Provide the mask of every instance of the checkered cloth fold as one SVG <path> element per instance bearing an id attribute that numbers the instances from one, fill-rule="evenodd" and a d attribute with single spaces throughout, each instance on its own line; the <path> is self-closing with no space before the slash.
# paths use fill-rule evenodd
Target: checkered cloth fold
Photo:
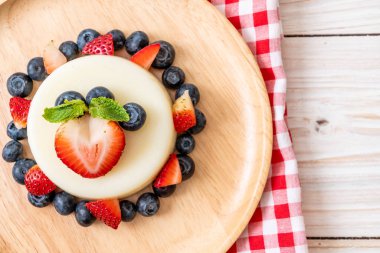
<path id="1" fill-rule="evenodd" d="M 259 205 L 245 230 L 235 244 L 229 249 L 228 253 L 248 253 L 252 252 L 259 253 L 304 253 L 308 251 L 301 205 L 301 195 L 297 164 L 292 146 L 291 136 L 287 126 L 286 117 L 286 78 L 282 62 L 281 51 L 281 45 L 282 31 L 278 8 L 278 0 L 209 0 L 215 7 L 222 12 L 241 34 L 255 56 L 262 73 L 268 93 L 272 109 L 274 137 L 271 167 L 265 189 Z"/>

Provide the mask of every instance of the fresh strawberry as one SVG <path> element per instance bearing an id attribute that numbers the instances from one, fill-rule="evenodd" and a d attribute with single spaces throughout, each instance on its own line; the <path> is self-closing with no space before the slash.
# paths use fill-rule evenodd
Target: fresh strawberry
<path id="1" fill-rule="evenodd" d="M 26 188 L 31 194 L 41 196 L 39 195 L 44 195 L 49 193 L 53 191 L 57 188 L 55 184 L 45 175 L 39 167 L 38 165 L 34 165 L 25 175 L 25 179 L 24 180 Z"/>
<path id="2" fill-rule="evenodd" d="M 31 101 L 31 100 L 26 99 L 19 97 L 12 97 L 9 103 L 11 115 L 17 128 L 22 129 L 20 128 L 25 128 L 27 125 L 27 119 L 30 107 Z"/>
<path id="3" fill-rule="evenodd" d="M 54 46 L 53 42 L 50 42 L 43 52 L 43 58 L 45 69 L 48 74 L 50 74 L 56 69 L 67 62 L 66 58 L 60 50 Z"/>
<path id="4" fill-rule="evenodd" d="M 86 44 L 82 51 L 83 56 L 84 55 L 114 55 L 114 49 L 113 38 L 111 34 L 107 34 L 98 37 Z"/>
<path id="5" fill-rule="evenodd" d="M 57 130 L 55 138 L 55 148 L 57 155 L 65 165 L 78 174 L 86 178 L 94 178 L 102 176 L 109 172 L 117 163 L 121 156 L 125 146 L 125 136 L 123 131 L 119 125 L 115 122 L 97 118 L 90 117 L 88 114 L 80 118 L 72 120 L 62 124 Z"/>
<path id="6" fill-rule="evenodd" d="M 173 105 L 172 109 L 174 125 L 175 129 L 177 133 L 182 133 L 186 131 L 192 127 L 196 125 L 196 121 L 195 110 L 189 94 L 188 90 L 186 90 L 181 97 L 178 98 Z"/>
<path id="7" fill-rule="evenodd" d="M 160 44 L 152 44 L 150 45 L 145 47 L 139 51 L 130 58 L 130 62 L 131 61 L 137 64 L 146 69 L 149 69 L 157 55 L 160 49 Z"/>
<path id="8" fill-rule="evenodd" d="M 107 225 L 113 228 L 113 229 L 117 229 L 121 221 L 121 212 L 119 204 L 119 201 L 116 199 L 108 199 L 106 200 L 100 200 L 86 203 L 87 210 L 88 209 L 91 213 L 91 214 L 102 221 Z"/>
<path id="9" fill-rule="evenodd" d="M 178 159 L 176 155 L 177 154 L 171 154 L 168 161 L 166 163 L 163 168 L 154 182 L 154 187 L 159 188 L 168 186 L 178 184 L 182 182 L 182 175 Z"/>

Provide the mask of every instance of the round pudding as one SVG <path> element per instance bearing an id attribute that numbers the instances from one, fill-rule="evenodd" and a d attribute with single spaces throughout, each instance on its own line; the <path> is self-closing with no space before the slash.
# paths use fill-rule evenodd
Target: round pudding
<path id="1" fill-rule="evenodd" d="M 92 199 L 119 198 L 128 196 L 142 189 L 152 182 L 163 166 L 174 149 L 176 134 L 173 124 L 172 115 L 172 102 L 168 93 L 159 80 L 149 72 L 128 60 L 119 57 L 94 55 L 95 56 L 87 56 L 68 62 L 53 72 L 42 84 L 35 95 L 31 104 L 28 119 L 28 139 L 30 147 L 36 161 L 45 174 L 61 189 L 78 197 Z M 126 144 L 125 149 L 119 161 L 113 169 L 104 176 L 92 179 L 84 178 L 67 167 L 57 156 L 54 145 L 56 131 L 60 125 L 46 121 L 42 116 L 45 107 L 53 107 L 56 99 L 63 92 L 72 90 L 80 93 L 85 97 L 88 91 L 97 86 L 103 86 L 107 88 L 115 95 L 115 99 L 121 104 L 132 102 L 138 103 L 145 109 L 147 116 L 146 122 L 142 128 L 134 132 L 125 131 Z"/>

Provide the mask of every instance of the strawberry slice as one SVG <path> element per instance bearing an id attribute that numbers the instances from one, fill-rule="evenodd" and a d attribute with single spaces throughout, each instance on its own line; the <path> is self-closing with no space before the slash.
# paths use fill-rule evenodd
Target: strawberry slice
<path id="1" fill-rule="evenodd" d="M 90 117 L 88 114 L 80 118 L 72 120 L 62 124 L 58 129 L 55 136 L 55 148 L 57 155 L 65 165 L 78 174 L 86 178 L 94 178 L 102 176 L 109 172 L 117 163 L 121 156 L 125 146 L 125 136 L 123 131 L 119 125 L 115 122 L 97 118 Z"/>
<path id="2" fill-rule="evenodd" d="M 116 199 L 108 199 L 106 200 L 100 200 L 86 203 L 85 205 L 92 215 L 104 222 L 107 225 L 113 228 L 113 229 L 117 229 L 121 221 L 121 212 L 119 204 L 119 201 Z"/>
<path id="3" fill-rule="evenodd" d="M 61 51 L 54 46 L 53 42 L 50 42 L 43 52 L 43 58 L 45 69 L 48 74 L 50 74 L 59 67 L 66 63 L 67 61 L 66 57 L 65 57 Z"/>
<path id="4" fill-rule="evenodd" d="M 186 90 L 181 97 L 178 98 L 173 105 L 172 110 L 174 126 L 177 133 L 182 133 L 186 131 L 192 127 L 196 125 L 196 121 L 195 110 L 189 94 L 188 90 Z"/>
<path id="5" fill-rule="evenodd" d="M 26 188 L 31 194 L 41 196 L 39 195 L 44 195 L 49 193 L 53 191 L 57 188 L 55 184 L 45 175 L 39 167 L 38 165 L 34 165 L 33 167 L 29 169 L 27 173 L 25 174 L 25 178 L 24 180 Z"/>
<path id="6" fill-rule="evenodd" d="M 148 70 L 152 64 L 158 53 L 160 49 L 160 44 L 156 43 L 158 44 L 152 44 L 143 48 L 131 57 L 130 60 L 131 61 L 135 63 Z"/>
<path id="7" fill-rule="evenodd" d="M 10 109 L 11 115 L 14 121 L 16 127 L 20 129 L 23 128 L 27 127 L 27 119 L 30 107 L 31 101 L 31 100 L 26 99 L 19 97 L 12 97 L 9 102 Z"/>
<path id="8" fill-rule="evenodd" d="M 176 155 L 177 154 L 171 154 L 168 161 L 166 163 L 163 168 L 154 182 L 154 187 L 159 188 L 168 186 L 178 184 L 182 182 L 182 175 L 178 159 Z"/>
<path id="9" fill-rule="evenodd" d="M 98 37 L 86 44 L 82 51 L 83 56 L 84 55 L 114 55 L 114 47 L 112 34 L 107 34 Z"/>

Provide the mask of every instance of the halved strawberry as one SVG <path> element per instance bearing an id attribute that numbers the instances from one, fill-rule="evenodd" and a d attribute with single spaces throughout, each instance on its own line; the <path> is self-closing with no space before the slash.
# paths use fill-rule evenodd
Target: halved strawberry
<path id="1" fill-rule="evenodd" d="M 44 195 L 49 193 L 53 191 L 57 188 L 55 184 L 44 174 L 38 165 L 34 165 L 25 175 L 25 179 L 24 180 L 26 188 L 31 194 L 36 195 Z"/>
<path id="2" fill-rule="evenodd" d="M 92 117 L 87 115 L 80 118 L 72 120 L 62 124 L 57 130 L 55 138 L 55 148 L 57 155 L 65 165 L 75 172 L 86 178 L 94 178 L 102 176 L 109 172 L 117 163 L 121 156 L 125 146 L 125 136 L 123 130 L 116 122 Z"/>
<path id="3" fill-rule="evenodd" d="M 121 213 L 119 203 L 120 202 L 116 199 L 109 199 L 105 200 L 100 200 L 86 203 L 87 210 L 88 209 L 91 213 L 91 214 L 102 221 L 107 225 L 115 229 L 117 229 L 121 221 Z"/>
<path id="4" fill-rule="evenodd" d="M 160 49 L 160 44 L 152 44 L 150 45 L 145 47 L 139 51 L 130 58 L 130 62 L 131 61 L 137 64 L 146 69 L 149 69 L 151 65 L 156 57 Z"/>
<path id="5" fill-rule="evenodd" d="M 48 74 L 51 74 L 53 71 L 67 62 L 67 59 L 59 49 L 55 47 L 53 42 L 51 41 L 45 49 L 44 48 L 43 54 L 43 58 L 45 69 Z"/>
<path id="6" fill-rule="evenodd" d="M 190 97 L 189 94 L 188 90 L 186 90 L 181 97 L 178 98 L 173 105 L 172 110 L 174 126 L 177 133 L 182 133 L 186 131 L 192 127 L 196 125 L 196 119 L 194 107 Z"/>
<path id="7" fill-rule="evenodd" d="M 9 103 L 11 115 L 15 124 L 16 127 L 20 129 L 21 128 L 25 128 L 27 125 L 27 119 L 30 107 L 31 101 L 31 100 L 26 99 L 19 97 L 12 97 Z"/>
<path id="8" fill-rule="evenodd" d="M 154 182 L 154 187 L 159 188 L 168 186 L 178 184 L 182 182 L 182 175 L 178 159 L 176 155 L 177 154 L 171 154 L 168 161 L 166 163 Z"/>
<path id="9" fill-rule="evenodd" d="M 107 34 L 98 37 L 86 44 L 82 51 L 83 56 L 84 55 L 114 55 L 114 49 L 113 38 L 111 34 Z"/>

